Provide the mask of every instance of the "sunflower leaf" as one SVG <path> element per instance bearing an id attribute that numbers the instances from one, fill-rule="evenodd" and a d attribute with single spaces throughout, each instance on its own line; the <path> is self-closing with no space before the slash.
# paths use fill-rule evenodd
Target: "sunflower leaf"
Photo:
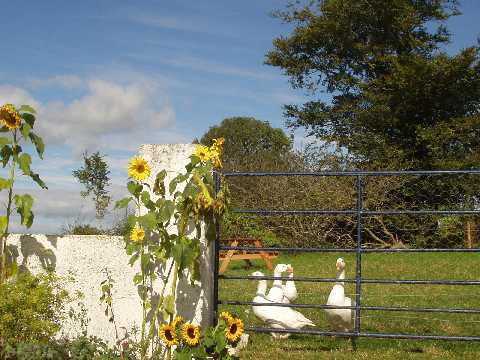
<path id="1" fill-rule="evenodd" d="M 12 154 L 13 154 L 12 149 L 10 146 L 6 145 L 1 148 L 0 153 L 2 164 L 3 167 L 5 168 Z"/>
<path id="2" fill-rule="evenodd" d="M 43 155 L 45 148 L 44 142 L 43 142 L 42 138 L 32 132 L 30 132 L 29 135 L 29 137 L 32 143 L 34 144 L 40 159 L 43 159 Z"/>
<path id="3" fill-rule="evenodd" d="M 18 161 L 20 169 L 22 170 L 25 175 L 29 175 L 31 174 L 30 165 L 32 162 L 31 158 L 29 154 L 23 153 L 18 157 Z"/>
<path id="4" fill-rule="evenodd" d="M 122 199 L 117 201 L 115 204 L 115 209 L 122 208 L 126 208 L 132 199 L 132 197 L 126 197 Z"/>
<path id="5" fill-rule="evenodd" d="M 12 140 L 6 137 L 0 137 L 0 146 L 3 146 L 11 143 L 12 141 Z"/>
<path id="6" fill-rule="evenodd" d="M 34 182 L 36 182 L 40 187 L 44 189 L 48 189 L 48 188 L 41 178 L 40 179 L 39 174 L 35 173 L 32 172 L 31 174 L 30 172 L 30 176 Z"/>
<path id="7" fill-rule="evenodd" d="M 142 185 L 134 181 L 129 181 L 127 185 L 127 188 L 129 192 L 137 198 L 139 197 L 142 191 L 143 187 Z"/>
<path id="8" fill-rule="evenodd" d="M 29 135 L 32 128 L 31 127 L 28 123 L 27 123 L 26 122 L 22 124 L 20 130 L 24 139 L 27 139 Z"/>
<path id="9" fill-rule="evenodd" d="M 15 195 L 14 198 L 15 205 L 17 209 L 17 213 L 19 213 L 21 217 L 21 224 L 26 226 L 28 228 L 32 226 L 34 216 L 31 210 L 33 203 L 33 197 L 28 194 L 23 195 Z"/>
<path id="10" fill-rule="evenodd" d="M 11 188 L 12 184 L 12 180 L 8 180 L 3 178 L 0 178 L 0 190 Z"/>
<path id="11" fill-rule="evenodd" d="M 29 105 L 23 105 L 18 109 L 20 113 L 21 112 L 28 112 L 32 114 L 36 114 L 36 110 L 32 107 Z"/>
<path id="12" fill-rule="evenodd" d="M 22 113 L 21 116 L 30 127 L 33 128 L 34 126 L 35 120 L 35 116 L 29 113 Z"/>

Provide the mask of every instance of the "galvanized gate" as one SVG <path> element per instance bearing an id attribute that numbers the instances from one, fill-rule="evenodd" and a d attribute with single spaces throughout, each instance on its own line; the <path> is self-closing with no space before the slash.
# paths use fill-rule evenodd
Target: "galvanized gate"
<path id="1" fill-rule="evenodd" d="M 253 172 L 243 173 L 214 173 L 216 193 L 220 190 L 222 177 L 236 177 L 295 176 L 318 177 L 354 177 L 356 184 L 356 207 L 348 210 L 321 210 L 315 209 L 293 210 L 233 209 L 231 212 L 261 215 L 292 215 L 296 216 L 309 215 L 323 216 L 334 215 L 347 215 L 354 216 L 356 220 L 356 247 L 351 249 L 335 248 L 267 247 L 259 249 L 266 251 L 291 252 L 348 252 L 356 254 L 356 265 L 355 278 L 345 279 L 344 282 L 355 283 L 355 306 L 330 306 L 323 304 L 276 304 L 272 306 L 300 308 L 333 309 L 354 309 L 354 329 L 350 332 L 321 331 L 310 329 L 276 329 L 261 327 L 247 327 L 246 330 L 256 332 L 295 333 L 316 335 L 350 337 L 355 345 L 355 339 L 361 337 L 370 338 L 436 340 L 480 341 L 480 336 L 455 336 L 420 334 L 382 333 L 362 331 L 362 310 L 377 311 L 428 313 L 451 313 L 480 314 L 480 308 L 442 308 L 375 306 L 362 306 L 362 284 L 411 284 L 420 286 L 425 285 L 480 286 L 480 280 L 435 280 L 429 279 L 415 280 L 381 279 L 363 278 L 362 273 L 362 254 L 367 253 L 398 253 L 443 252 L 450 253 L 459 252 L 480 253 L 480 248 L 469 249 L 465 248 L 364 248 L 363 243 L 363 221 L 365 216 L 382 215 L 479 215 L 480 211 L 475 209 L 463 210 L 454 209 L 446 210 L 389 210 L 373 211 L 364 208 L 364 181 L 365 177 L 400 176 L 474 175 L 480 180 L 480 170 L 447 170 L 443 171 L 358 171 L 336 172 L 301 173 L 257 173 Z M 261 304 L 248 301 L 236 301 L 219 299 L 219 293 L 218 280 L 273 280 L 278 279 L 285 280 L 289 278 L 268 276 L 260 277 L 219 275 L 219 251 L 224 250 L 234 250 L 259 251 L 258 247 L 224 246 L 220 244 L 220 224 L 216 224 L 216 240 L 214 245 L 215 259 L 214 268 L 213 311 L 212 316 L 214 324 L 217 319 L 218 305 L 264 306 L 273 304 Z M 330 278 L 295 277 L 295 281 L 302 282 L 315 282 L 334 283 L 338 279 Z"/>

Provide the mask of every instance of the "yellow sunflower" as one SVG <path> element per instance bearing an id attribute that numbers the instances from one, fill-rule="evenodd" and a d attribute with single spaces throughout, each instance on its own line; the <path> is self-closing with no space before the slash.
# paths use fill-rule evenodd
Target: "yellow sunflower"
<path id="1" fill-rule="evenodd" d="M 215 168 L 222 168 L 221 156 L 221 152 L 217 149 L 212 147 L 209 152 L 210 156 L 210 159 Z"/>
<path id="2" fill-rule="evenodd" d="M 196 146 L 195 155 L 203 162 L 208 161 L 210 158 L 209 148 L 204 145 L 199 144 L 199 145 Z"/>
<path id="3" fill-rule="evenodd" d="M 224 333 L 227 340 L 232 343 L 237 341 L 240 338 L 244 331 L 244 326 L 243 322 L 239 319 L 235 318 L 228 322 L 228 323 Z"/>
<path id="4" fill-rule="evenodd" d="M 10 130 L 14 130 L 20 127 L 21 123 L 21 119 L 20 115 L 12 104 L 6 104 L 1 107 L 0 108 L 0 121 Z"/>
<path id="5" fill-rule="evenodd" d="M 144 229 L 140 226 L 139 225 L 135 225 L 135 227 L 131 230 L 130 235 L 130 239 L 133 241 L 143 241 L 145 234 L 145 233 Z"/>
<path id="6" fill-rule="evenodd" d="M 181 316 L 176 316 L 171 323 L 171 325 L 173 328 L 177 328 L 175 327 L 180 323 L 184 321 L 184 318 Z"/>
<path id="7" fill-rule="evenodd" d="M 159 331 L 159 335 L 163 343 L 168 347 L 179 344 L 178 343 L 178 341 L 176 337 L 175 329 L 169 324 L 164 324 L 160 327 Z"/>
<path id="8" fill-rule="evenodd" d="M 217 148 L 223 148 L 223 147 L 225 140 L 222 136 L 221 138 L 215 139 L 213 139 L 213 146 Z"/>
<path id="9" fill-rule="evenodd" d="M 191 323 L 185 323 L 182 327 L 182 338 L 184 342 L 191 346 L 195 346 L 199 343 L 200 337 L 200 331 L 199 326 L 195 325 Z"/>
<path id="10" fill-rule="evenodd" d="M 220 313 L 219 317 L 222 319 L 227 323 L 229 323 L 234 320 L 233 316 L 228 312 L 226 311 L 224 311 Z"/>
<path id="11" fill-rule="evenodd" d="M 144 180 L 149 177 L 151 173 L 151 169 L 147 161 L 140 157 L 133 157 L 129 162 L 128 171 L 128 175 L 138 181 L 140 181 Z"/>

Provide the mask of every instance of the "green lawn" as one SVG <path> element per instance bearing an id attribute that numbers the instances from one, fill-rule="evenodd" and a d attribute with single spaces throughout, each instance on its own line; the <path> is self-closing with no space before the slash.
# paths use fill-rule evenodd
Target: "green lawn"
<path id="1" fill-rule="evenodd" d="M 349 339 L 304 335 L 293 335 L 287 340 L 273 340 L 269 334 L 251 333 L 251 341 L 243 356 L 247 359 L 336 359 L 364 359 L 368 358 L 387 359 L 430 359 L 434 358 L 451 359 L 480 359 L 480 342 L 423 341 L 370 339 L 359 339 L 357 351 L 353 353 Z M 362 264 L 364 278 L 407 279 L 441 279 L 480 280 L 480 254 L 464 253 L 449 254 L 445 253 L 390 253 L 386 254 L 364 254 Z M 412 285 L 391 285 L 363 284 L 362 289 L 362 304 L 374 306 L 480 308 L 480 286 Z M 362 311 L 362 332 L 386 332 L 412 334 L 445 335 L 480 335 L 480 314 L 413 313 L 406 312 Z M 342 255 L 347 263 L 347 278 L 354 277 L 355 254 L 342 254 L 330 253 L 312 254 L 307 253 L 296 255 L 283 255 L 275 259 L 275 263 L 291 263 L 295 270 L 295 276 L 335 277 L 335 260 Z M 256 290 L 257 282 L 248 280 L 219 280 L 220 300 L 252 301 Z M 296 303 L 316 303 L 325 304 L 333 283 L 296 282 L 299 295 Z M 230 262 L 226 275 L 246 275 L 258 269 L 269 275 L 273 274 L 264 268 L 263 262 L 255 261 L 252 268 L 246 269 L 243 261 Z M 263 325 L 253 314 L 250 306 L 220 306 L 220 310 L 230 310 L 245 320 L 246 325 Z M 316 329 L 330 331 L 323 309 L 298 309 L 317 325 Z M 354 298 L 354 284 L 346 283 L 346 292 Z"/>

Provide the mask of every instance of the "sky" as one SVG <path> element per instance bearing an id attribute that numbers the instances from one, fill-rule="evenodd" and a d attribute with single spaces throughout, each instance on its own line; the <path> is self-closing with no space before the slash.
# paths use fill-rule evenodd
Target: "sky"
<path id="1" fill-rule="evenodd" d="M 70 173 L 82 165 L 82 153 L 99 151 L 104 154 L 111 171 L 111 194 L 115 201 L 125 193 L 128 161 L 143 143 L 189 143 L 228 116 L 252 116 L 286 130 L 282 113 L 282 104 L 303 102 L 309 97 L 300 90 L 293 90 L 281 70 L 264 64 L 265 56 L 275 37 L 288 34 L 292 28 L 269 15 L 272 11 L 285 8 L 286 0 L 239 1 L 89 0 L 75 1 L 55 0 L 0 0 L 3 17 L 0 26 L 2 45 L 0 64 L 0 103 L 29 104 L 38 110 L 37 131 L 46 142 L 45 160 L 34 159 L 32 168 L 42 176 L 49 188 L 46 192 L 25 179 L 20 179 L 16 187 L 18 193 L 31 193 L 35 199 L 35 222 L 28 232 L 57 234 L 69 224 L 82 223 L 100 224 L 94 218 L 94 207 L 91 201 L 80 196 L 81 187 Z M 446 50 L 452 53 L 475 43 L 480 35 L 480 0 L 462 0 L 461 5 L 462 15 L 449 20 L 448 25 L 453 37 Z M 26 232 L 14 217 L 12 231 Z M 296 146 L 301 147 L 305 139 L 297 133 Z M 106 220 L 106 224 L 118 215 L 113 210 Z M 5 191 L 0 199 L 5 204 Z M 0 170 L 0 176 L 6 177 L 4 170 Z"/>

